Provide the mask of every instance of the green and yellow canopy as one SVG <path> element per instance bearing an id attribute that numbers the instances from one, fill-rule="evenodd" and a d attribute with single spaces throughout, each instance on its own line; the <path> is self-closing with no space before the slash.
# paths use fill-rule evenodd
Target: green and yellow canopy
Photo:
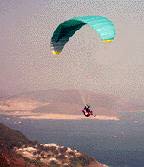
<path id="1" fill-rule="evenodd" d="M 99 34 L 101 40 L 104 42 L 108 43 L 113 41 L 115 37 L 115 29 L 114 25 L 111 20 L 107 19 L 106 17 L 100 16 L 78 16 L 80 17 L 75 17 L 71 19 L 60 24 L 59 25 L 54 32 L 52 37 L 51 40 L 51 49 L 53 54 L 55 55 L 60 54 L 65 45 L 69 40 L 69 38 L 73 36 L 75 32 L 81 28 L 83 26 L 87 24 Z"/>

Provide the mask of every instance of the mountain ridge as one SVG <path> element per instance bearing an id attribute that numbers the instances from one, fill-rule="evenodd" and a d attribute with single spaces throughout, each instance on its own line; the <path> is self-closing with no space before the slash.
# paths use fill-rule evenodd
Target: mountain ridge
<path id="1" fill-rule="evenodd" d="M 68 90 L 48 89 L 50 90 L 31 91 L 33 92 L 23 93 L 18 95 L 12 96 L 8 98 L 0 100 L 0 114 L 4 114 L 17 116 L 22 118 L 37 119 L 71 119 L 77 119 L 85 119 L 81 111 L 86 103 L 90 104 L 93 111 L 96 116 L 95 119 L 104 120 L 112 120 L 116 121 L 122 119 L 120 112 L 124 112 L 126 111 L 130 112 L 141 111 L 144 107 L 143 103 L 138 101 L 134 101 L 130 99 L 122 99 L 118 97 L 111 95 L 99 93 L 91 92 L 93 91 L 81 90 L 76 90 L 74 89 Z"/>

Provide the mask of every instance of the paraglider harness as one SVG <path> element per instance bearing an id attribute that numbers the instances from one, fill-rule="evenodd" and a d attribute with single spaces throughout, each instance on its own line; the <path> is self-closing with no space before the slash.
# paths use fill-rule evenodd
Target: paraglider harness
<path id="1" fill-rule="evenodd" d="M 82 111 L 85 116 L 88 117 L 92 115 L 93 115 L 93 113 L 91 109 L 90 111 L 90 106 L 86 104 L 83 110 Z M 94 115 L 94 117 L 95 117 L 95 116 Z"/>

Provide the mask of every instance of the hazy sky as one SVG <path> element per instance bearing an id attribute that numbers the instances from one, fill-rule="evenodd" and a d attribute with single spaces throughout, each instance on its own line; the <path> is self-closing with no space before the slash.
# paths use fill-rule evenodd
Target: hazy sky
<path id="1" fill-rule="evenodd" d="M 64 89 L 75 88 L 88 89 L 106 93 L 114 94 L 119 96 L 140 99 L 144 101 L 144 0 L 0 0 L 0 92 L 9 92 L 15 94 L 21 92 L 34 90 L 54 88 L 60 88 Z M 74 37 L 70 39 L 69 43 L 65 47 L 60 56 L 56 57 L 52 56 L 50 50 L 50 39 L 54 30 L 60 22 L 62 22 L 74 16 L 78 16 L 80 15 L 102 15 L 112 19 L 116 27 L 117 35 L 113 43 L 109 44 L 102 44 L 96 33 L 90 27 L 86 26 L 76 33 Z"/>

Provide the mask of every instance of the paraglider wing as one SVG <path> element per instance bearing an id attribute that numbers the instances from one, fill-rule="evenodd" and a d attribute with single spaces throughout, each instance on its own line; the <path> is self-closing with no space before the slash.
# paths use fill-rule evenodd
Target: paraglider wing
<path id="1" fill-rule="evenodd" d="M 111 21 L 105 17 L 101 16 L 81 16 L 79 17 L 75 17 L 69 20 L 62 23 L 58 26 L 54 32 L 52 37 L 51 40 L 51 45 L 52 53 L 55 54 L 60 54 L 62 50 L 65 45 L 69 40 L 70 37 L 74 35 L 74 33 L 78 30 L 83 26 L 86 24 L 87 24 L 95 30 L 99 35 L 101 40 L 105 42 L 112 42 L 115 36 L 115 28 L 112 22 L 113 21 Z"/>

